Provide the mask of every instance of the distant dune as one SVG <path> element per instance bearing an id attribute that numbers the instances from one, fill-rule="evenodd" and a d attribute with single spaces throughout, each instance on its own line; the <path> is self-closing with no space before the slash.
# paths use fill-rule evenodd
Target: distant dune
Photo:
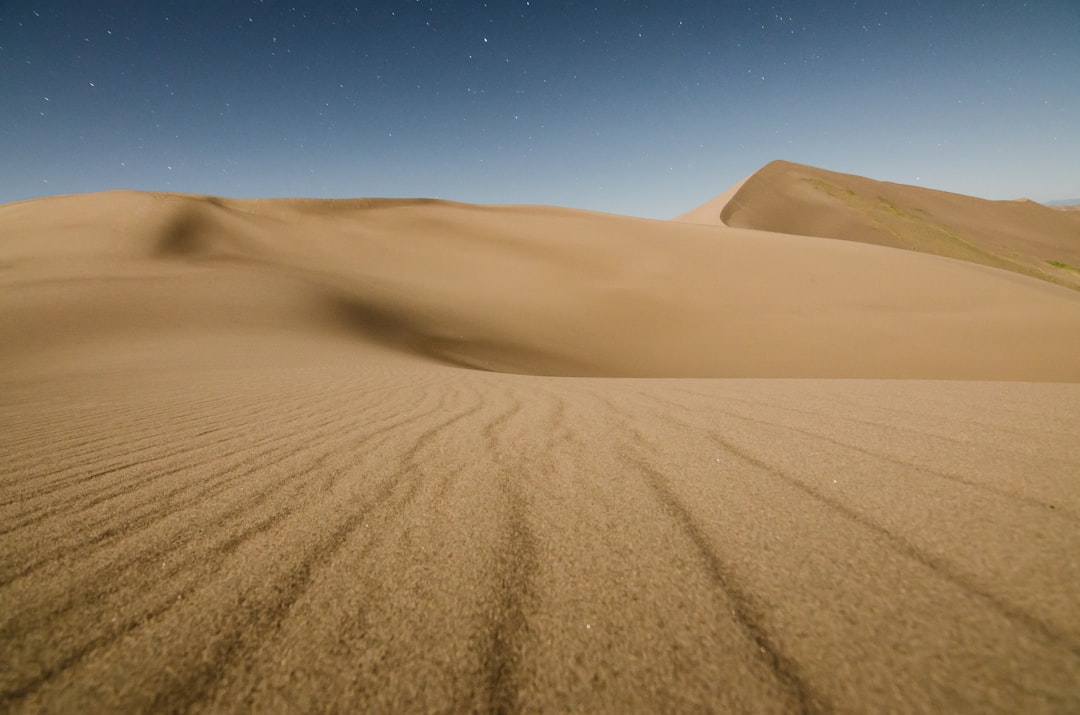
<path id="1" fill-rule="evenodd" d="M 239 201 L 204 197 L 116 192 L 24 202 L 0 208 L 4 295 L 9 308 L 0 314 L 0 331 L 10 337 L 0 349 L 9 364 L 69 355 L 75 345 L 115 345 L 164 331 L 199 335 L 244 330 L 331 337 L 438 362 L 503 372 L 572 376 L 724 377 L 840 377 L 1077 380 L 1080 372 L 1080 294 L 1012 274 L 893 248 L 737 228 L 723 230 L 545 207 L 486 207 L 430 201 Z M 768 170 L 747 182 L 724 212 L 736 223 L 764 190 Z M 824 205 L 836 199 L 803 179 L 791 185 L 786 169 L 779 186 L 794 186 Z M 790 230 L 801 214 L 794 209 L 773 219 Z M 1055 253 L 1080 265 L 1063 247 Z"/>
<path id="2" fill-rule="evenodd" d="M 680 216 L 678 220 L 797 234 L 804 234 L 920 251 L 1018 272 L 1074 288 L 1080 288 L 1080 272 L 1059 266 L 1080 266 L 1080 215 L 1055 210 L 1031 201 L 991 201 L 911 186 L 884 182 L 776 160 L 746 180 L 719 212 L 704 210 L 709 204 Z"/>
<path id="3" fill-rule="evenodd" d="M 433 712 L 1080 713 L 1080 291 L 1067 288 L 1079 259 L 1070 216 L 1035 205 L 984 202 L 776 162 L 690 217 L 713 225 L 645 220 L 541 206 L 482 206 L 426 200 L 245 200 L 125 191 L 44 198 L 0 207 L 0 712 Z"/>

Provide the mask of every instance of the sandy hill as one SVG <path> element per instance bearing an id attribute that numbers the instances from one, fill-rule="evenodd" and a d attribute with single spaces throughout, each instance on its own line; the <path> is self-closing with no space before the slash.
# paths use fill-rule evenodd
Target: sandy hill
<path id="1" fill-rule="evenodd" d="M 342 338 L 443 363 L 507 372 L 571 376 L 870 377 L 1080 380 L 1080 295 L 1043 282 L 910 251 L 736 228 L 719 232 L 707 227 L 540 207 L 487 207 L 429 201 L 237 201 L 206 197 L 115 192 L 22 202 L 0 208 L 0 276 L 8 309 L 0 313 L 1 355 L 12 361 L 40 354 L 66 354 L 67 346 L 179 331 L 225 333 L 236 330 L 292 331 Z M 735 198 L 758 185 L 751 179 Z"/>
<path id="2" fill-rule="evenodd" d="M 920 251 L 1009 270 L 1080 289 L 1080 214 L 1055 210 L 1031 201 L 990 201 L 945 192 L 875 180 L 777 160 L 742 182 L 734 195 L 724 195 L 679 217 L 683 221 L 826 237 Z"/>
<path id="3" fill-rule="evenodd" d="M 234 200 L 190 195 L 108 192 L 0 205 L 0 712 L 406 712 L 579 713 L 1080 712 L 1080 441 L 1080 292 L 1007 270 L 892 247 L 803 236 L 823 223 L 821 207 L 785 213 L 789 233 L 629 218 L 556 208 L 384 200 Z M 868 216 L 813 183 L 791 185 L 843 216 Z M 759 196 L 762 177 L 751 177 L 733 199 Z"/>

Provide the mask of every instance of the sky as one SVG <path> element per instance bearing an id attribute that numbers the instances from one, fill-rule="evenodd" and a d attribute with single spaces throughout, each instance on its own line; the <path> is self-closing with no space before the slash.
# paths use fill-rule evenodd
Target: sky
<path id="1" fill-rule="evenodd" d="M 1080 197 L 1080 0 L 791 2 L 496 0 L 325 2 L 159 0 L 155 2 L 0 0 L 0 201 L 120 188 L 250 197 L 433 197 L 470 202 L 559 205 L 652 218 L 671 218 L 712 198 L 774 159 L 993 199 Z"/>

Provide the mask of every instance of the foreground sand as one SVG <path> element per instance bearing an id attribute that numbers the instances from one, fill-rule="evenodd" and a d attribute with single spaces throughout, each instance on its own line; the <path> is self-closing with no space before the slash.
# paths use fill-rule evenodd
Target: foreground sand
<path id="1" fill-rule="evenodd" d="M 490 209 L 439 204 L 252 204 L 121 194 L 51 200 L 44 218 L 23 204 L 0 208 L 0 455 L 0 709 L 12 711 L 991 712 L 1074 712 L 1080 708 L 1080 442 L 1079 294 L 1033 279 L 931 256 L 842 242 L 664 224 L 545 209 Z M 464 365 L 550 375 L 487 373 Z M 767 281 L 744 275 L 757 265 Z"/>
<path id="2" fill-rule="evenodd" d="M 3 435 L 2 684 L 5 705 L 23 711 L 319 710 L 624 712 L 628 711 L 1069 712 L 1080 706 L 1079 562 L 1080 385 L 970 382 L 543 379 L 372 361 L 362 366 L 326 364 L 325 354 L 308 367 L 118 370 L 5 390 Z"/>

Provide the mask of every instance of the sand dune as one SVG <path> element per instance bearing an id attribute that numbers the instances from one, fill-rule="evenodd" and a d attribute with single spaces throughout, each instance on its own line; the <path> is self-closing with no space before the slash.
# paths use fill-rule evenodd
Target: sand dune
<path id="1" fill-rule="evenodd" d="M 270 329 L 342 338 L 439 362 L 506 372 L 570 376 L 737 377 L 840 377 L 1080 380 L 1080 294 L 1035 280 L 910 251 L 757 231 L 712 228 L 539 207 L 485 207 L 427 201 L 246 201 L 120 193 L 70 197 L 10 205 L 3 210 L 3 285 L 18 309 L 2 313 L 0 331 L 11 337 L 0 351 L 9 362 L 46 360 L 67 345 L 164 331 L 223 332 Z"/>
<path id="2" fill-rule="evenodd" d="M 683 221 L 834 238 L 914 250 L 1001 268 L 1080 289 L 1080 269 L 1069 269 L 1080 265 L 1080 213 L 1059 211 L 1028 200 L 990 201 L 912 186 L 884 182 L 776 160 L 739 184 L 733 195 L 725 195 L 679 217 Z"/>
<path id="3" fill-rule="evenodd" d="M 198 196 L 113 192 L 0 205 L 0 712 L 1072 712 L 1080 709 L 1080 491 L 1080 293 L 1030 276 L 908 250 L 758 230 L 650 221 L 546 207 L 491 207 L 431 201 L 232 200 Z"/>

